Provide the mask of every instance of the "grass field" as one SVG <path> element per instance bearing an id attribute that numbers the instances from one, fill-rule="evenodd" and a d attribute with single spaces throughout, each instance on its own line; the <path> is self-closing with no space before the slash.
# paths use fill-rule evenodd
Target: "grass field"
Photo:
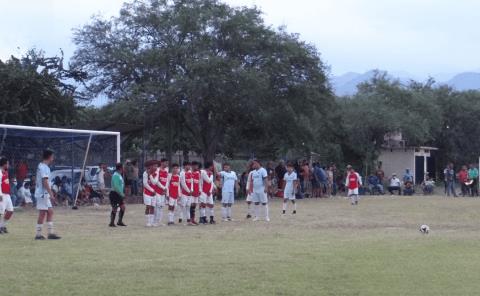
<path id="1" fill-rule="evenodd" d="M 59 241 L 33 241 L 36 211 L 18 212 L 9 226 L 10 234 L 0 236 L 0 295 L 277 295 L 478 295 L 480 290 L 480 199 L 419 197 L 375 197 L 363 199 L 358 207 L 353 207 L 342 198 L 330 200 L 299 200 L 298 216 L 280 216 L 281 203 L 277 201 L 271 203 L 271 223 L 244 221 L 245 205 L 239 202 L 235 208 L 235 221 L 211 226 L 188 227 L 179 226 L 145 229 L 141 205 L 128 206 L 125 222 L 130 226 L 124 229 L 107 227 L 108 209 L 82 208 L 78 211 L 56 209 L 56 226 L 63 239 Z M 427 236 L 419 234 L 418 228 L 423 222 L 430 226 L 432 232 Z"/>

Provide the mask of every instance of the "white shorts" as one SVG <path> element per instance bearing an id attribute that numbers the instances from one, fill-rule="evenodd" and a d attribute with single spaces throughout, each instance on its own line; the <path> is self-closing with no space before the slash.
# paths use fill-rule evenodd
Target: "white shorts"
<path id="1" fill-rule="evenodd" d="M 171 207 L 176 207 L 178 204 L 178 199 L 170 198 L 168 200 L 168 206 Z"/>
<path id="2" fill-rule="evenodd" d="M 50 196 L 48 193 L 44 193 L 43 196 L 37 198 L 37 202 L 36 206 L 37 210 L 47 210 L 53 207 L 51 201 Z"/>
<path id="3" fill-rule="evenodd" d="M 201 203 L 210 205 L 214 205 L 213 198 L 212 194 L 208 195 L 208 196 L 204 193 L 202 193 L 199 199 L 200 204 Z"/>
<path id="4" fill-rule="evenodd" d="M 155 206 L 156 204 L 156 200 L 155 196 L 151 196 L 144 194 L 143 197 L 144 205 L 149 206 Z"/>
<path id="5" fill-rule="evenodd" d="M 359 191 L 357 187 L 356 189 L 349 189 L 348 192 L 348 196 L 357 195 L 359 195 Z"/>
<path id="6" fill-rule="evenodd" d="M 178 205 L 182 207 L 186 207 L 189 199 L 191 197 L 186 195 L 181 195 L 179 199 L 178 200 Z"/>
<path id="7" fill-rule="evenodd" d="M 233 204 L 234 202 L 234 192 L 222 192 L 222 199 L 221 203 L 224 204 Z"/>
<path id="8" fill-rule="evenodd" d="M 252 202 L 252 194 L 247 194 L 246 201 L 248 202 Z"/>
<path id="9" fill-rule="evenodd" d="M 268 203 L 268 201 L 267 194 L 264 192 L 253 192 L 252 195 L 252 202 L 256 203 L 260 203 L 265 204 L 263 203 Z"/>
<path id="10" fill-rule="evenodd" d="M 195 197 L 193 196 L 192 195 L 190 204 L 199 204 L 199 197 Z"/>
<path id="11" fill-rule="evenodd" d="M 158 207 L 163 207 L 165 204 L 165 195 L 156 194 L 155 197 L 155 205 Z"/>
<path id="12" fill-rule="evenodd" d="M 2 209 L 0 212 L 2 214 L 7 211 L 12 212 L 14 211 L 13 203 L 12 203 L 10 195 L 6 194 L 1 196 L 3 200 L 2 202 L 3 204 Z"/>
<path id="13" fill-rule="evenodd" d="M 192 203 L 193 197 L 191 196 L 184 195 L 183 198 L 185 199 L 185 203 L 184 206 L 186 207 L 190 207 Z"/>
<path id="14" fill-rule="evenodd" d="M 296 199 L 295 195 L 293 191 L 289 190 L 290 191 L 285 191 L 284 194 L 284 199 L 287 200 L 294 200 Z"/>

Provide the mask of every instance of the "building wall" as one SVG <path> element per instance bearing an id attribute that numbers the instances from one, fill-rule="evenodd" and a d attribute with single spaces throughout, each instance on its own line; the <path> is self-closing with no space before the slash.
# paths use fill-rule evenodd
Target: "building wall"
<path id="1" fill-rule="evenodd" d="M 382 151 L 378 160 L 382 162 L 382 169 L 384 170 L 386 179 L 389 179 L 395 172 L 401 180 L 403 176 L 406 169 L 409 168 L 413 176 L 415 176 L 415 162 L 414 149 L 396 149 L 392 151 L 387 149 Z"/>

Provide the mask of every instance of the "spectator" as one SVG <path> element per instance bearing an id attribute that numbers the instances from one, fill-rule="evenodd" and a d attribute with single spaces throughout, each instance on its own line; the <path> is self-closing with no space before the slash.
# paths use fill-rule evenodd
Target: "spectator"
<path id="1" fill-rule="evenodd" d="M 35 192 L 36 186 L 36 176 L 34 175 L 32 175 L 30 179 L 29 187 L 31 195 L 33 206 L 37 205 L 36 204 Z"/>
<path id="2" fill-rule="evenodd" d="M 405 196 L 411 196 L 415 193 L 414 192 L 413 182 L 409 181 L 406 181 L 404 186 L 404 190 L 403 191 Z"/>
<path id="3" fill-rule="evenodd" d="M 444 178 L 444 191 L 446 195 L 447 193 L 448 184 L 447 179 L 448 169 L 448 165 L 444 168 L 443 172 Z"/>
<path id="4" fill-rule="evenodd" d="M 382 186 L 383 188 L 384 177 L 385 179 L 385 174 L 382 168 L 382 163 L 380 163 L 375 173 L 375 174 L 378 179 L 379 184 L 383 185 Z"/>
<path id="5" fill-rule="evenodd" d="M 105 174 L 107 173 L 107 169 L 106 164 L 102 163 L 100 164 L 99 165 L 99 170 L 97 178 L 98 183 L 98 187 L 102 196 L 101 200 L 103 201 L 103 200 L 107 195 L 107 193 L 105 181 Z"/>
<path id="6" fill-rule="evenodd" d="M 20 160 L 17 165 L 16 170 L 16 177 L 18 184 L 23 184 L 23 182 L 27 177 L 28 171 L 28 167 L 25 161 L 21 160 Z"/>
<path id="7" fill-rule="evenodd" d="M 403 177 L 403 182 L 405 185 L 408 181 L 409 182 L 413 183 L 414 181 L 413 176 L 410 172 L 410 170 L 411 169 L 407 168 Z"/>
<path id="8" fill-rule="evenodd" d="M 373 175 L 373 174 L 369 176 L 367 180 L 369 190 L 371 194 L 375 194 L 375 192 L 378 192 L 383 195 L 384 193 L 384 191 L 383 184 L 380 183 L 377 174 Z"/>
<path id="9" fill-rule="evenodd" d="M 449 163 L 446 170 L 445 178 L 447 186 L 447 193 L 446 191 L 447 196 L 450 196 L 451 194 L 455 197 L 457 197 L 456 191 L 455 188 L 455 175 L 453 163 Z"/>
<path id="10" fill-rule="evenodd" d="M 478 169 L 477 169 L 475 164 L 470 164 L 468 172 L 468 178 L 470 182 L 472 182 L 473 183 L 469 186 L 470 196 L 478 196 L 478 180 L 479 174 Z"/>
<path id="11" fill-rule="evenodd" d="M 462 197 L 463 196 L 464 197 L 468 194 L 469 190 L 469 186 L 467 185 L 468 179 L 468 172 L 467 167 L 465 164 L 458 173 L 457 176 L 459 182 L 461 186 Z"/>
<path id="12" fill-rule="evenodd" d="M 401 182 L 399 178 L 397 176 L 395 172 L 390 179 L 390 184 L 388 188 L 388 192 L 389 191 L 391 195 L 394 195 L 394 191 L 398 191 L 398 195 L 401 195 Z"/>
<path id="13" fill-rule="evenodd" d="M 313 190 L 313 196 L 316 197 L 323 197 L 324 190 L 325 186 L 328 182 L 328 179 L 327 174 L 324 169 L 323 169 L 319 163 L 315 163 L 314 165 L 313 172 L 312 184 Z"/>
<path id="14" fill-rule="evenodd" d="M 134 196 L 138 196 L 139 190 L 138 191 L 139 175 L 139 171 L 138 162 L 137 160 L 133 160 L 131 163 L 131 177 L 130 175 L 131 181 L 131 187 L 132 185 L 131 194 Z"/>
<path id="15" fill-rule="evenodd" d="M 307 160 L 304 160 L 301 167 L 301 171 L 303 178 L 303 192 L 306 196 L 311 197 L 312 193 L 311 189 L 311 180 L 313 177 L 311 173 L 311 169 L 309 164 Z"/>
<path id="16" fill-rule="evenodd" d="M 12 203 L 14 207 L 18 206 L 18 203 L 22 201 L 20 201 L 18 200 L 17 187 L 17 183 L 15 179 L 13 177 L 9 179 L 10 185 L 10 195 Z"/>
<path id="17" fill-rule="evenodd" d="M 327 176 L 327 183 L 326 192 L 328 197 L 330 198 L 334 192 L 333 190 L 334 188 L 334 174 L 333 167 L 331 164 L 326 172 Z"/>
<path id="18" fill-rule="evenodd" d="M 62 188 L 61 192 L 64 196 L 65 194 L 65 201 L 70 204 L 73 205 L 73 190 L 72 186 L 71 179 L 65 176 L 61 178 L 62 184 Z"/>
<path id="19" fill-rule="evenodd" d="M 276 168 L 275 169 L 275 174 L 278 181 L 278 189 L 282 189 L 283 187 L 283 179 L 286 172 L 285 162 L 282 160 L 280 160 L 280 161 Z"/>
<path id="20" fill-rule="evenodd" d="M 125 188 L 125 194 L 126 196 L 130 196 L 132 191 L 132 187 L 133 171 L 133 167 L 132 162 L 128 159 L 127 158 L 124 168 Z"/>
<path id="21" fill-rule="evenodd" d="M 424 195 L 426 195 L 433 194 L 435 183 L 431 178 L 427 175 L 425 180 L 424 180 L 422 184 L 422 188 Z"/>
<path id="22" fill-rule="evenodd" d="M 20 197 L 23 201 L 25 205 L 26 206 L 31 204 L 33 208 L 33 202 L 31 193 L 30 188 L 30 184 L 31 183 L 27 182 L 22 186 L 20 187 L 17 193 L 18 193 L 19 199 Z"/>

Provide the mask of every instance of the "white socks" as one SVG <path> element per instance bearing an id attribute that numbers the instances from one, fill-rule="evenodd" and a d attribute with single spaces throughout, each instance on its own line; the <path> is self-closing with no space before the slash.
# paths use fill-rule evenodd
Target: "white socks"
<path id="1" fill-rule="evenodd" d="M 214 208 L 208 208 L 209 211 L 208 212 L 210 217 L 214 216 Z"/>
<path id="2" fill-rule="evenodd" d="M 297 209 L 297 203 L 295 202 L 293 205 L 294 207 L 295 212 Z"/>
<path id="3" fill-rule="evenodd" d="M 47 224 L 48 234 L 52 234 L 54 233 L 53 222 L 47 222 Z"/>
<path id="4" fill-rule="evenodd" d="M 204 208 L 200 208 L 200 217 L 206 217 L 206 209 Z"/>
<path id="5" fill-rule="evenodd" d="M 171 223 L 175 222 L 174 221 L 174 213 L 173 211 L 169 211 L 168 216 L 170 224 Z"/>
<path id="6" fill-rule="evenodd" d="M 232 207 L 227 207 L 227 218 L 232 218 Z"/>
<path id="7" fill-rule="evenodd" d="M 269 215 L 269 209 L 268 204 L 264 206 L 265 219 L 267 219 L 268 221 Z"/>
<path id="8" fill-rule="evenodd" d="M 227 211 L 228 208 L 224 207 L 221 208 L 222 214 L 222 218 L 225 219 L 228 217 L 228 212 L 227 214 L 228 209 Z"/>
<path id="9" fill-rule="evenodd" d="M 156 208 L 155 206 L 154 219 L 154 224 L 158 224 L 162 222 L 161 221 L 163 217 L 163 207 L 161 207 L 157 206 Z"/>
<path id="10" fill-rule="evenodd" d="M 36 227 L 36 234 L 37 236 L 41 236 L 42 234 L 42 230 L 43 224 L 37 224 Z"/>
<path id="11" fill-rule="evenodd" d="M 283 205 L 283 211 L 286 211 L 287 210 L 288 202 L 284 202 Z"/>

